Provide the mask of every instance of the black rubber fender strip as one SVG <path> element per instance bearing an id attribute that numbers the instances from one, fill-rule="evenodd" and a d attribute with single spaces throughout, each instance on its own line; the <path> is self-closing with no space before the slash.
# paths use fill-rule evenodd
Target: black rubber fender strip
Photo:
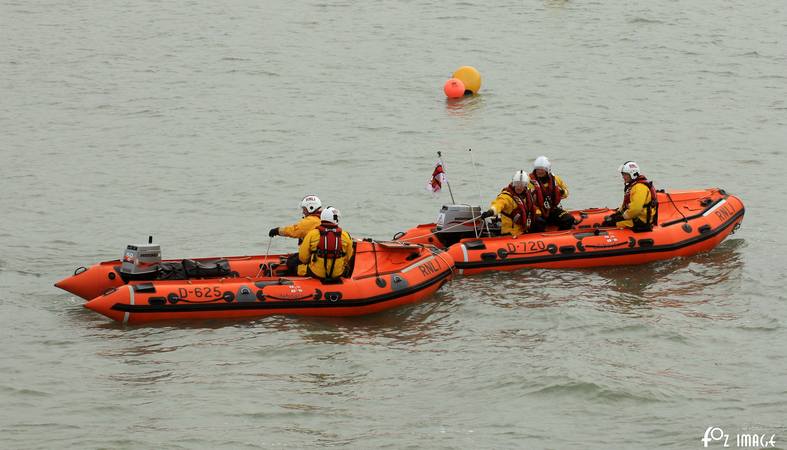
<path id="1" fill-rule="evenodd" d="M 393 300 L 410 295 L 436 284 L 442 285 L 453 274 L 453 269 L 448 269 L 432 278 L 412 287 L 390 292 L 373 297 L 358 299 L 345 299 L 339 302 L 313 301 L 315 300 L 304 301 L 296 299 L 280 299 L 285 301 L 260 303 L 254 302 L 231 303 L 189 304 L 165 305 L 131 305 L 118 303 L 112 306 L 111 310 L 134 313 L 163 313 L 201 311 L 246 310 L 271 310 L 296 308 L 301 309 L 315 309 L 339 307 L 351 307 L 366 306 Z"/>
<path id="2" fill-rule="evenodd" d="M 152 283 L 143 283 L 141 284 L 137 284 L 133 285 L 134 292 L 139 293 L 155 293 L 156 291 L 155 285 Z"/>
<path id="3" fill-rule="evenodd" d="M 160 296 L 156 296 L 148 298 L 148 303 L 155 306 L 160 305 L 166 305 L 167 301 L 168 300 L 164 297 Z"/>
<path id="4" fill-rule="evenodd" d="M 638 242 L 639 247 L 644 248 L 650 248 L 654 246 L 654 240 L 649 238 L 645 238 L 647 239 L 640 239 Z"/>
<path id="5" fill-rule="evenodd" d="M 465 269 L 484 268 L 500 266 L 511 266 L 533 264 L 543 262 L 559 261 L 567 259 L 590 258 L 600 258 L 645 253 L 673 251 L 685 247 L 707 240 L 724 231 L 738 221 L 745 213 L 745 207 L 738 211 L 738 212 L 716 229 L 704 234 L 699 234 L 679 242 L 661 245 L 655 245 L 649 248 L 622 248 L 610 250 L 592 252 L 576 253 L 572 255 L 549 255 L 521 258 L 514 258 L 510 257 L 505 260 L 491 261 L 493 262 L 478 261 L 466 262 L 456 261 L 456 269 Z M 631 238 L 636 246 L 636 240 Z M 586 248 L 592 248 L 588 244 Z M 624 245 L 627 243 L 617 244 Z"/>
<path id="6" fill-rule="evenodd" d="M 486 249 L 486 247 L 483 241 L 479 240 L 474 240 L 472 241 L 468 241 L 463 243 L 468 250 L 481 250 Z"/>
<path id="7" fill-rule="evenodd" d="M 497 259 L 497 254 L 493 252 L 485 252 L 480 255 L 482 260 L 488 261 L 492 261 Z"/>

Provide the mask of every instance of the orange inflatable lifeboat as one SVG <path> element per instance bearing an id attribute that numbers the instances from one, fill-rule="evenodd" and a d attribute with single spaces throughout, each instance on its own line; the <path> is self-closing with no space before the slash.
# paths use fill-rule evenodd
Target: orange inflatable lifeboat
<path id="1" fill-rule="evenodd" d="M 309 277 L 279 275 L 288 255 L 254 256 L 154 262 L 160 252 L 156 246 L 129 246 L 123 260 L 99 263 L 57 283 L 57 286 L 83 297 L 99 292 L 83 306 L 123 323 L 136 324 L 160 320 L 167 320 L 256 317 L 273 314 L 285 314 L 323 316 L 348 316 L 372 313 L 421 300 L 435 292 L 453 276 L 453 259 L 445 252 L 433 246 L 395 242 L 355 241 L 355 254 L 351 262 L 351 274 L 347 277 L 332 281 L 325 281 Z"/>
<path id="2" fill-rule="evenodd" d="M 514 270 L 524 268 L 571 268 L 639 264 L 678 257 L 684 257 L 711 250 L 739 227 L 744 215 L 744 206 L 740 199 L 720 189 L 658 192 L 658 223 L 651 231 L 641 232 L 613 227 L 599 227 L 605 217 L 614 211 L 605 207 L 571 212 L 579 224 L 573 229 L 565 231 L 550 231 L 513 236 L 499 236 L 499 225 L 492 220 L 482 221 L 473 219 L 480 216 L 481 208 L 462 205 L 444 206 L 436 223 L 420 225 L 406 232 L 397 234 L 393 239 L 403 242 L 431 244 L 448 248 L 448 252 L 454 259 L 460 274 L 472 274 L 495 270 Z"/>

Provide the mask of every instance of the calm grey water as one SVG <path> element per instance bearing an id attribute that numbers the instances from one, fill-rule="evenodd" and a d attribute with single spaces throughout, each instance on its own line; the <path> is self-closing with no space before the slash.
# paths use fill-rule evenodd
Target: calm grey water
<path id="1" fill-rule="evenodd" d="M 416 2 L 161 2 L 11 1 L 0 1 L 0 307 L 0 447 L 5 448 L 556 448 L 700 448 L 706 427 L 719 426 L 727 433 L 775 433 L 777 446 L 787 447 L 787 295 L 785 148 L 787 141 L 787 8 L 784 2 L 757 0 L 644 1 Z M 545 153 L 573 190 L 566 207 L 613 206 L 621 200 L 618 164 L 634 158 L 661 188 L 686 189 L 720 186 L 740 196 L 748 207 L 742 229 L 710 254 L 644 266 L 572 271 L 537 270 L 458 279 L 426 302 L 374 316 L 350 319 L 271 317 L 258 320 L 124 328 L 82 308 L 81 302 L 51 285 L 78 266 L 118 257 L 123 246 L 154 235 L 168 258 L 265 253 L 268 228 L 296 220 L 301 196 L 312 192 L 343 211 L 345 227 L 355 236 L 382 238 L 434 218 L 447 193 L 433 199 L 424 189 L 438 149 L 443 151 L 457 202 L 488 202 L 513 173 Z M 461 65 L 475 65 L 485 78 L 480 96 L 450 103 L 443 98 L 442 83 Z M 276 237 L 271 250 L 292 251 L 295 242 Z"/>

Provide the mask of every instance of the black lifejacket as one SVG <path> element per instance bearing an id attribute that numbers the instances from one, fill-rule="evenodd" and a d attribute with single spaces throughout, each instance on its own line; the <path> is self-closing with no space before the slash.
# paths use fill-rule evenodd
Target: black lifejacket
<path id="1" fill-rule="evenodd" d="M 546 218 L 550 216 L 551 211 L 557 207 L 562 199 L 562 194 L 560 189 L 556 182 L 555 177 L 550 173 L 547 174 L 547 180 L 544 187 L 534 171 L 531 175 L 531 182 L 534 187 L 535 200 L 537 205 L 542 212 L 542 217 Z"/>
<path id="2" fill-rule="evenodd" d="M 525 189 L 521 194 L 517 194 L 511 184 L 501 191 L 501 194 L 510 196 L 517 206 L 516 210 L 510 213 L 500 212 L 500 214 L 505 216 L 512 220 L 513 223 L 518 224 L 522 227 L 524 232 L 527 232 L 530 228 L 532 220 L 535 215 L 535 207 L 533 198 L 529 189 Z"/>
<path id="3" fill-rule="evenodd" d="M 640 175 L 628 183 L 624 186 L 624 199 L 622 208 L 622 212 L 628 210 L 630 205 L 631 189 L 637 184 L 644 184 L 650 191 L 651 200 L 645 205 L 646 211 L 646 225 L 657 224 L 658 216 L 658 202 L 656 192 L 652 182 L 648 180 L 645 176 Z"/>
<path id="4" fill-rule="evenodd" d="M 322 221 L 320 226 L 317 228 L 319 232 L 319 239 L 316 250 L 313 254 L 313 262 L 318 257 L 323 259 L 326 278 L 333 278 L 333 271 L 335 267 L 336 260 L 345 256 L 342 243 L 342 229 L 337 225 L 330 222 Z M 330 270 L 328 269 L 330 261 Z"/>

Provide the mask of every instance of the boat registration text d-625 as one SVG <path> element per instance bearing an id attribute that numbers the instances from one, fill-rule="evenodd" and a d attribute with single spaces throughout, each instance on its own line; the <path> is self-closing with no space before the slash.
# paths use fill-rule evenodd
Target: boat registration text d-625
<path id="1" fill-rule="evenodd" d="M 178 296 L 182 298 L 194 297 L 199 298 L 208 298 L 221 297 L 222 293 L 219 287 L 196 287 L 192 288 L 178 288 Z"/>

